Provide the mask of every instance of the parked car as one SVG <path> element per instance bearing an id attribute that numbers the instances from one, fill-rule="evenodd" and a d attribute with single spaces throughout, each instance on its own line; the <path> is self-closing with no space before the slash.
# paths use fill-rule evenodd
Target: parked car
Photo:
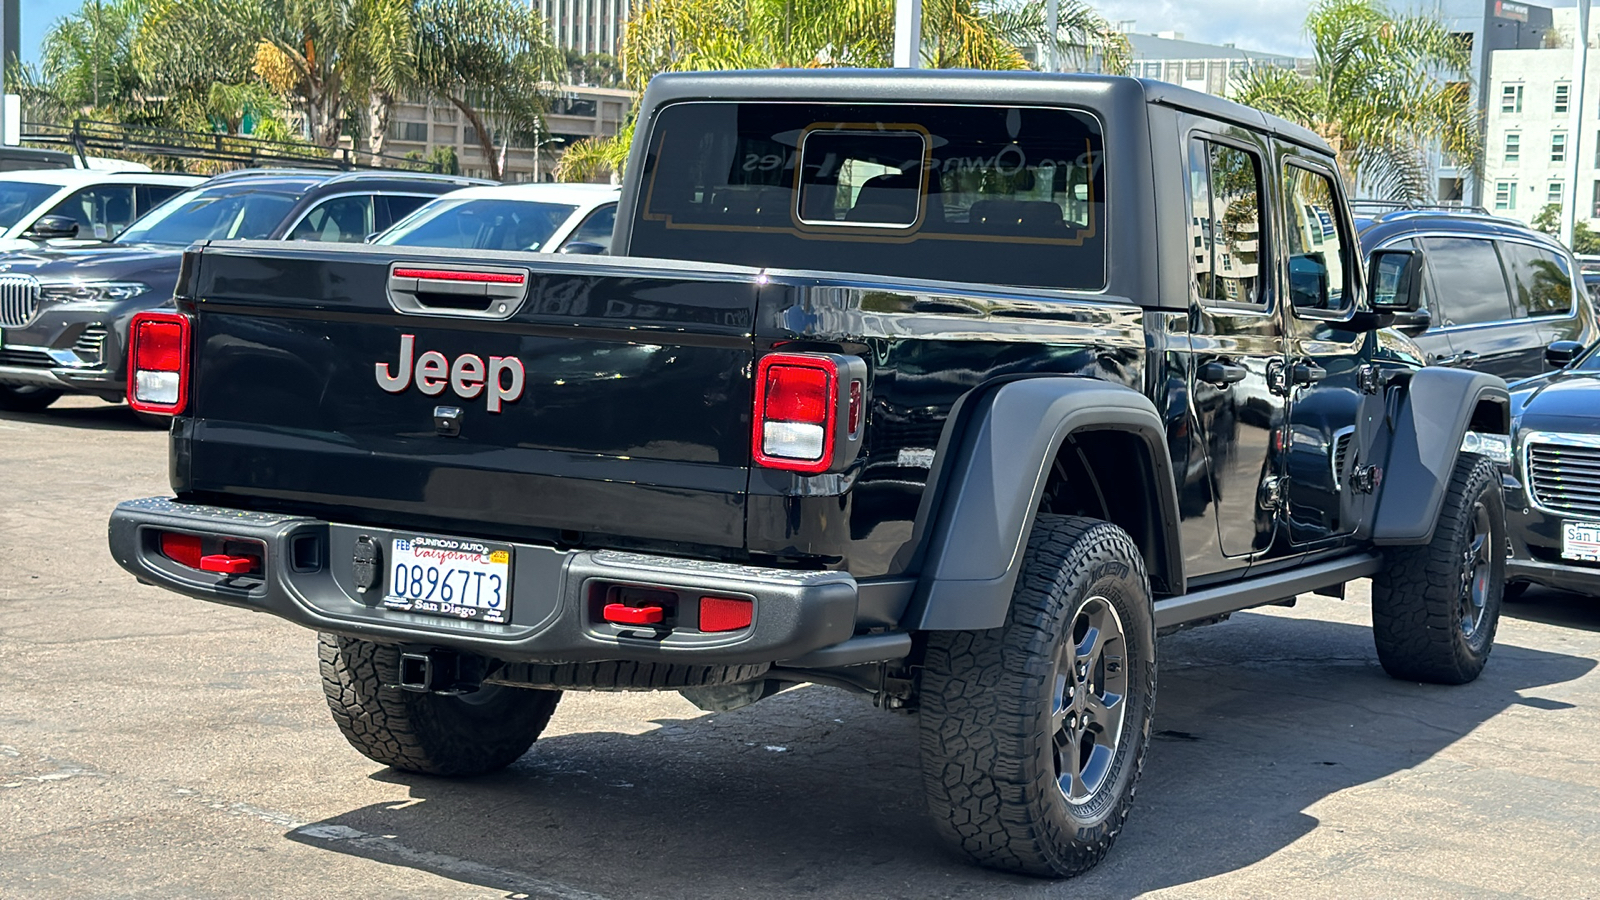
<path id="1" fill-rule="evenodd" d="M 1557 371 L 1512 385 L 1514 472 L 1521 491 L 1507 496 L 1507 514 L 1511 553 L 1507 566 L 1506 597 L 1516 599 L 1531 583 L 1600 596 L 1600 345 L 1585 349 L 1577 343 L 1562 342 L 1552 345 L 1547 352 Z"/>
<path id="2" fill-rule="evenodd" d="M 108 524 L 112 557 L 141 580 L 213 602 L 270 613 L 318 632 L 322 682 L 334 721 L 360 753 L 401 770 L 456 777 L 502 769 L 529 750 L 567 690 L 677 690 L 705 710 L 734 710 L 801 682 L 840 686 L 919 717 L 920 772 L 935 831 L 977 863 L 1044 876 L 1076 875 L 1100 861 L 1124 826 L 1153 725 L 1158 634 L 1370 576 L 1376 657 L 1395 678 L 1455 684 L 1474 680 L 1489 660 L 1500 606 L 1505 541 L 1500 468 L 1462 445 L 1506 444 L 1509 400 L 1501 378 L 1382 356 L 1376 331 L 1417 304 L 1418 256 L 1411 248 L 1376 253 L 1365 271 L 1333 150 L 1312 131 L 1210 95 L 1132 78 L 1031 73 L 777 70 L 658 76 L 644 94 L 610 257 L 382 245 L 333 248 L 216 242 L 189 252 L 176 306 L 134 321 L 134 408 L 171 414 L 171 494 L 120 503 Z"/>
<path id="3" fill-rule="evenodd" d="M 75 168 L 109 171 L 145 172 L 152 171 L 147 164 L 112 158 L 81 155 L 61 150 L 8 146 L 0 146 L 0 172 L 24 170 Z"/>
<path id="4" fill-rule="evenodd" d="M 419 173 L 249 170 L 219 176 L 174 197 L 108 243 L 89 248 L 32 251 L 0 259 L 0 409 L 40 411 L 65 392 L 90 393 L 115 402 L 125 396 L 125 339 L 129 320 L 140 311 L 170 305 L 184 248 L 199 241 L 253 239 L 359 243 L 441 194 L 487 181 Z"/>
<path id="5" fill-rule="evenodd" d="M 205 180 L 198 176 L 145 172 L 119 172 L 91 169 L 57 168 L 0 173 L 0 253 L 76 243 L 87 244 L 117 238 L 136 219 L 178 193 Z"/>
<path id="6" fill-rule="evenodd" d="M 1418 251 L 1424 259 L 1423 310 L 1397 319 L 1396 328 L 1412 336 L 1425 353 L 1427 363 L 1476 370 L 1515 380 L 1549 371 L 1544 348 L 1556 341 L 1592 342 L 1597 338 L 1596 313 L 1584 292 L 1575 289 L 1579 268 L 1571 252 L 1551 237 L 1515 221 L 1478 213 L 1433 209 L 1397 209 L 1359 220 L 1362 249 L 1369 255 L 1379 250 L 1408 248 Z"/>
<path id="7" fill-rule="evenodd" d="M 376 239 L 375 243 L 381 245 L 466 249 L 600 254 L 609 252 L 620 189 L 612 186 L 581 184 L 517 184 L 463 189 L 426 205 Z"/>

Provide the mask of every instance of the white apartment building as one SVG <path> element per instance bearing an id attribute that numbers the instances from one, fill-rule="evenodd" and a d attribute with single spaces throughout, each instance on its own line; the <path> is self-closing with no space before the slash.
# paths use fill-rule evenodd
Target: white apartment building
<path id="1" fill-rule="evenodd" d="M 553 181 L 554 168 L 565 148 L 585 138 L 617 135 L 634 96 L 627 90 L 592 87 L 565 86 L 551 111 L 545 115 L 546 132 L 540 134 L 539 149 L 515 145 L 505 149 L 504 182 Z M 463 176 L 488 177 L 490 169 L 473 126 L 449 103 L 435 102 L 398 102 L 391 115 L 385 154 L 399 156 L 414 152 L 426 156 L 441 146 L 454 148 Z M 497 134 L 495 142 L 497 154 L 502 142 Z"/>
<path id="2" fill-rule="evenodd" d="M 1127 36 L 1131 50 L 1128 74 L 1167 82 L 1218 96 L 1227 96 L 1234 76 L 1252 67 L 1269 66 L 1290 69 L 1309 75 L 1313 69 L 1314 60 L 1242 49 L 1230 44 L 1215 45 L 1185 40 L 1181 33 L 1169 32 L 1142 34 L 1129 32 Z"/>
<path id="3" fill-rule="evenodd" d="M 585 54 L 598 52 L 615 56 L 619 54 L 622 36 L 630 11 L 630 0 L 535 0 L 537 7 L 558 47 Z"/>
<path id="4" fill-rule="evenodd" d="M 1569 161 L 1575 155 L 1579 164 L 1579 201 L 1592 228 L 1600 224 L 1600 91 L 1600 46 L 1591 36 L 1586 91 L 1581 128 L 1574 134 L 1569 117 L 1576 93 L 1572 83 L 1576 10 L 1556 9 L 1553 22 L 1563 45 L 1553 49 L 1499 50 L 1492 53 L 1484 98 L 1486 105 L 1486 137 L 1482 205 L 1497 214 L 1529 222 L 1547 205 L 1565 203 Z"/>

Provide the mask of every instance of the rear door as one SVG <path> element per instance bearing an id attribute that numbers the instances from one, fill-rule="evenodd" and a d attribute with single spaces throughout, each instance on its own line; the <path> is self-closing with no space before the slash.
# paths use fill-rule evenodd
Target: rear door
<path id="1" fill-rule="evenodd" d="M 1258 137 L 1242 129 L 1218 127 L 1215 131 L 1193 132 L 1188 145 L 1188 183 L 1192 210 L 1190 231 L 1193 248 L 1194 295 L 1190 341 L 1194 366 L 1191 393 L 1209 464 L 1211 504 L 1223 556 L 1235 561 L 1205 561 L 1201 567 L 1221 571 L 1241 567 L 1271 544 L 1276 512 L 1268 495 L 1277 476 L 1278 455 L 1275 451 L 1284 422 L 1284 396 L 1272 386 L 1283 363 L 1284 331 L 1274 308 L 1269 248 L 1263 245 L 1267 160 Z"/>
<path id="2" fill-rule="evenodd" d="M 1495 240 L 1474 237 L 1432 236 L 1421 239 L 1428 257 L 1435 298 L 1442 320 L 1436 323 L 1447 331 L 1454 354 L 1431 359 L 1429 363 L 1473 369 L 1512 379 L 1541 372 L 1542 345 L 1538 325 L 1528 322 L 1525 308 L 1513 307 L 1509 277 Z"/>
<path id="3" fill-rule="evenodd" d="M 182 427 L 174 479 L 181 493 L 246 498 L 246 505 L 315 510 L 341 521 L 401 524 L 453 534 L 576 542 L 586 535 L 602 535 L 615 547 L 634 539 L 705 546 L 742 547 L 750 439 L 752 320 L 760 285 L 755 270 L 700 264 L 620 264 L 602 257 L 529 262 L 530 255 L 252 242 L 208 247 L 191 282 L 197 308 L 192 416 Z"/>
<path id="4" fill-rule="evenodd" d="M 1541 373 L 1550 367 L 1543 360 L 1544 347 L 1556 340 L 1585 340 L 1583 318 L 1578 315 L 1578 297 L 1575 293 L 1571 268 L 1566 257 L 1548 247 L 1516 241 L 1504 241 L 1501 245 L 1502 255 L 1508 259 L 1514 287 L 1514 303 L 1536 329 L 1532 347 L 1525 351 L 1519 365 L 1523 376 Z"/>

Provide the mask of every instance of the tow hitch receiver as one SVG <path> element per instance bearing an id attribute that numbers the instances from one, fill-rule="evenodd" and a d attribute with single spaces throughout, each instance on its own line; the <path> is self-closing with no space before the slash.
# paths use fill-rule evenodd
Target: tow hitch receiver
<path id="1" fill-rule="evenodd" d="M 398 683 L 387 687 L 414 692 L 447 695 L 458 695 L 476 692 L 480 689 L 486 672 L 485 660 L 478 656 L 437 649 L 401 650 L 398 668 Z"/>

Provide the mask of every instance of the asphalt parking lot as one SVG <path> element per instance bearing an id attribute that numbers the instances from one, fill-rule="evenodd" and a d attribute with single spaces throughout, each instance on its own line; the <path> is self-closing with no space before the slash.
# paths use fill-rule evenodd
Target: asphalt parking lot
<path id="1" fill-rule="evenodd" d="M 1156 729 L 1133 819 L 1106 863 L 1075 882 L 1043 883 L 970 868 L 939 849 L 923 816 L 913 718 L 883 713 L 837 690 L 806 686 L 735 713 L 704 714 L 674 694 L 568 694 L 536 748 L 506 772 L 462 783 L 397 773 L 359 757 L 332 726 L 320 693 L 312 635 L 275 619 L 186 599 L 133 582 L 105 551 L 105 518 L 116 500 L 165 493 L 165 436 L 137 425 L 125 408 L 70 398 L 42 416 L 0 414 L 0 824 L 0 897 L 685 897 L 1321 897 L 1600 896 L 1600 601 L 1535 589 L 1503 619 L 1495 655 L 1481 680 L 1460 689 L 1392 682 L 1379 669 L 1366 625 L 1364 582 L 1344 601 L 1314 598 L 1163 639 Z"/>

